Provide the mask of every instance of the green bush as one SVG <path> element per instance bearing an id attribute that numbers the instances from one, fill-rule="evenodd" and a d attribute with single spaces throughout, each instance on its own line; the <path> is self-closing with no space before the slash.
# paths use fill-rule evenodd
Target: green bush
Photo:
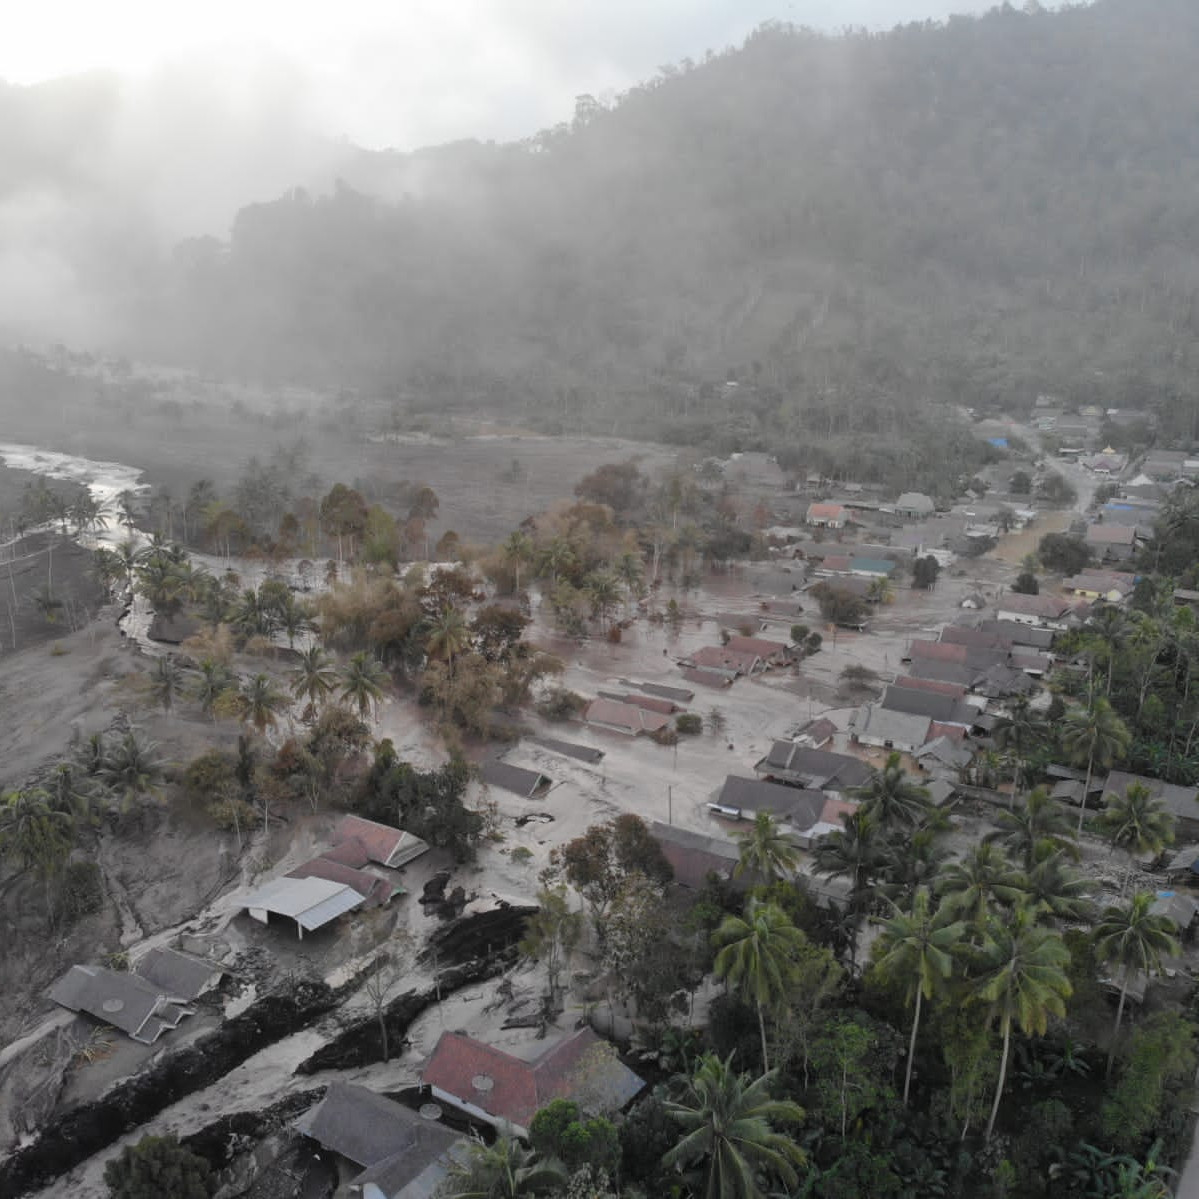
<path id="1" fill-rule="evenodd" d="M 160 1137 L 146 1136 L 135 1145 L 125 1147 L 120 1156 L 107 1164 L 104 1176 L 112 1199 L 209 1199 L 215 1188 L 209 1163 L 201 1157 L 180 1145 L 174 1134 Z"/>
<path id="2" fill-rule="evenodd" d="M 685 735 L 700 735 L 703 730 L 703 720 L 699 714 L 691 713 L 682 713 L 677 716 L 675 724 L 678 733 Z"/>
<path id="3" fill-rule="evenodd" d="M 94 861 L 77 860 L 68 863 L 60 883 L 60 916 L 66 923 L 71 924 L 85 916 L 100 910 L 104 901 L 104 893 L 100 868 Z"/>

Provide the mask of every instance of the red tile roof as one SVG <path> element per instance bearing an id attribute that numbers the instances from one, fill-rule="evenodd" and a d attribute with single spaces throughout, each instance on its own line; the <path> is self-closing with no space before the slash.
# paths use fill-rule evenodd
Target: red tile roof
<path id="1" fill-rule="evenodd" d="M 556 1044 L 534 1061 L 529 1063 L 459 1033 L 443 1033 L 421 1075 L 422 1084 L 439 1088 L 443 1092 L 520 1127 L 527 1128 L 534 1113 L 554 1098 L 574 1096 L 585 1090 L 601 1093 L 600 1107 L 615 1111 L 642 1089 L 644 1082 L 606 1050 L 607 1043 L 586 1027 Z"/>
<path id="2" fill-rule="evenodd" d="M 670 721 L 668 717 L 633 704 L 598 697 L 588 705 L 584 715 L 586 722 L 615 728 L 633 735 L 644 732 L 652 733 L 668 725 Z"/>
<path id="3" fill-rule="evenodd" d="M 359 869 L 371 861 L 371 857 L 362 841 L 357 837 L 351 837 L 346 839 L 320 855 L 329 861 L 336 862 L 355 869 Z"/>
<path id="4" fill-rule="evenodd" d="M 620 701 L 649 711 L 668 716 L 680 711 L 680 706 L 672 701 L 667 699 L 631 694 L 625 694 Z"/>
<path id="5" fill-rule="evenodd" d="M 836 519 L 844 516 L 845 510 L 843 505 L 832 503 L 811 503 L 807 511 L 807 521 Z"/>
<path id="6" fill-rule="evenodd" d="M 696 667 L 729 671 L 749 674 L 762 656 L 755 652 L 737 652 L 723 646 L 704 646 L 691 655 L 691 663 Z"/>
<path id="7" fill-rule="evenodd" d="M 934 720 L 930 725 L 928 740 L 935 740 L 938 736 L 954 742 L 958 742 L 964 739 L 968 730 L 960 725 L 941 723 Z"/>
<path id="8" fill-rule="evenodd" d="M 909 676 L 898 676 L 895 681 L 894 686 L 937 693 L 961 699 L 967 694 L 966 686 L 958 684 L 930 679 L 926 679 Z"/>
<path id="9" fill-rule="evenodd" d="M 289 872 L 287 876 L 295 879 L 314 877 L 346 884 L 365 899 L 367 908 L 387 903 L 393 896 L 396 889 L 391 883 L 374 874 L 350 867 L 322 856 L 306 862 Z"/>
<path id="10" fill-rule="evenodd" d="M 765 660 L 787 652 L 787 645 L 782 642 L 767 639 L 743 636 L 738 635 L 730 637 L 724 648 L 734 653 L 755 655 Z"/>
<path id="11" fill-rule="evenodd" d="M 968 657 L 968 646 L 922 640 L 913 640 L 910 647 L 910 655 L 912 659 L 921 659 L 960 664 L 966 664 Z"/>
<path id="12" fill-rule="evenodd" d="M 391 867 L 401 866 L 429 848 L 425 843 L 406 831 L 353 815 L 346 815 L 338 824 L 334 833 L 334 840 L 337 846 L 351 840 L 358 840 L 367 855 L 369 861 Z M 352 856 L 352 851 L 347 851 L 347 857 Z"/>

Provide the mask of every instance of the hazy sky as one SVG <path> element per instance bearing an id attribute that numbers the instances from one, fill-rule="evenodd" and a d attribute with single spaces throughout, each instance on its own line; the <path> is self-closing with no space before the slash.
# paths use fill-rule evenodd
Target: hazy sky
<path id="1" fill-rule="evenodd" d="M 255 111 L 261 99 L 290 108 L 299 123 L 373 147 L 407 148 L 466 136 L 516 138 L 568 117 L 577 93 L 610 94 L 654 73 L 658 65 L 738 42 L 761 21 L 776 18 L 833 30 L 852 25 L 880 26 L 990 7 L 990 0 L 334 0 L 39 0 L 9 7 L 0 39 L 0 78 L 23 84 L 92 69 L 111 69 L 149 81 L 200 75 L 225 106 Z"/>

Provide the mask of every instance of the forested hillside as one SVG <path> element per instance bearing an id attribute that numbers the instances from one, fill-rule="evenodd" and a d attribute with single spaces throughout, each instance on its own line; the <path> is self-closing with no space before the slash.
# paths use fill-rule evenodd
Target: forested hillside
<path id="1" fill-rule="evenodd" d="M 180 246 L 165 282 L 138 314 L 146 348 L 204 366 L 382 389 L 418 407 L 492 407 L 528 420 L 740 442 L 888 432 L 923 398 L 1024 407 L 1042 390 L 1085 401 L 1162 406 L 1194 393 L 1199 307 L 1199 7 L 1190 0 L 1105 0 L 1062 12 L 998 10 L 984 18 L 830 38 L 783 26 L 761 29 L 741 49 L 669 71 L 606 107 L 581 97 L 575 121 L 517 145 L 460 144 L 407 156 L 376 155 L 331 196 L 296 193 L 240 211 L 227 244 L 200 240 Z M 733 401 L 719 387 L 727 377 L 742 381 Z"/>

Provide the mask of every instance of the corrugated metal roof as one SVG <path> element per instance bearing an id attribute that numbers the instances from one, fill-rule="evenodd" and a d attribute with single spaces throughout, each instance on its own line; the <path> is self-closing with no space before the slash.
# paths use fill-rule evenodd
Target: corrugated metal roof
<path id="1" fill-rule="evenodd" d="M 243 900 L 242 905 L 246 909 L 263 910 L 295 919 L 300 926 L 307 930 L 315 929 L 360 905 L 364 898 L 346 884 L 316 877 L 298 879 L 284 877 L 271 880 Z"/>

